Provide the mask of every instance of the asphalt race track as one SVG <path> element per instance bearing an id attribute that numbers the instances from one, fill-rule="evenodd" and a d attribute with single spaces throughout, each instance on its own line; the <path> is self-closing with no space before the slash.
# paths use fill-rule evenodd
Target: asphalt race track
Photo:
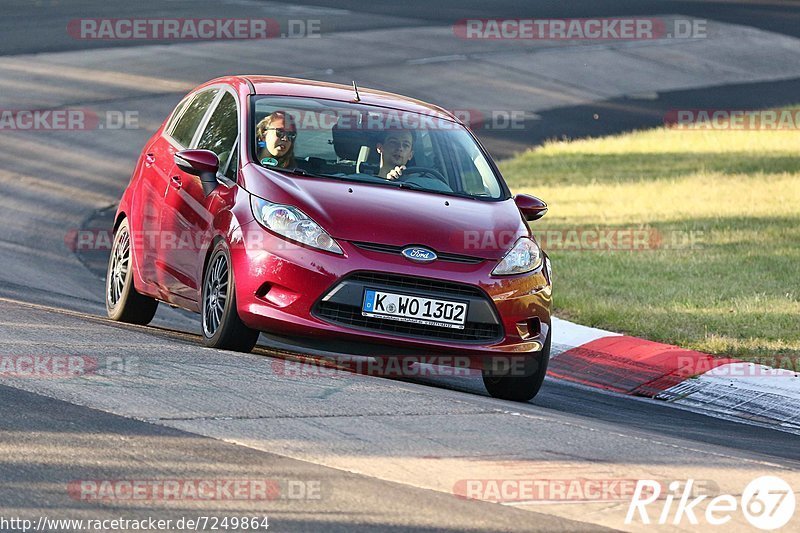
<path id="1" fill-rule="evenodd" d="M 81 131 L 0 131 L 0 356 L 82 356 L 106 370 L 66 380 L 0 376 L 0 518 L 164 518 L 268 515 L 272 531 L 551 531 L 648 530 L 642 523 L 624 524 L 626 501 L 556 503 L 471 501 L 453 495 L 466 480 L 573 479 L 704 480 L 721 492 L 738 495 L 750 479 L 772 473 L 800 487 L 800 451 L 796 434 L 723 420 L 645 400 L 604 393 L 548 379 L 538 397 L 527 405 L 491 399 L 477 376 L 427 376 L 397 380 L 338 372 L 308 376 L 288 373 L 294 354 L 273 348 L 266 337 L 253 354 L 235 354 L 202 347 L 198 317 L 162 305 L 152 327 L 125 326 L 105 319 L 102 252 L 77 256 L 70 247 L 70 235 L 85 227 L 102 227 L 126 185 L 141 147 L 183 94 L 202 81 L 229 73 L 269 73 L 346 82 L 356 76 L 361 85 L 391 90 L 447 106 L 479 107 L 480 102 L 528 91 L 505 109 L 527 111 L 524 130 L 478 132 L 494 155 L 504 156 L 549 137 L 591 135 L 658 124 L 665 110 L 694 102 L 696 107 L 796 104 L 799 84 L 800 7 L 795 2 L 735 1 L 497 2 L 373 2 L 363 8 L 353 1 L 284 4 L 241 0 L 186 2 L 6 2 L 0 25 L 0 109 L 88 108 L 101 115 L 128 113 L 136 118 L 124 128 Z M 729 29 L 770 48 L 767 52 L 786 64 L 775 71 L 751 68 L 719 70 L 720 84 L 695 73 L 654 97 L 652 86 L 599 89 L 507 67 L 532 50 L 525 42 L 504 47 L 454 40 L 449 25 L 463 17 L 561 16 L 685 15 L 719 21 L 720 43 Z M 266 43 L 176 43 L 79 41 L 66 34 L 67 21 L 83 17 L 135 17 L 264 17 L 322 20 L 322 35 L 315 39 L 283 39 Z M 279 480 L 280 498 L 173 501 L 77 498 L 70 487 L 79 480 L 244 479 Z M 740 514 L 727 528 L 733 532 L 747 527 Z M 642 60 L 653 50 L 624 52 Z M 482 56 L 483 65 L 471 64 L 472 54 Z M 305 487 L 293 496 L 287 485 Z M 697 531 L 685 523 L 673 530 Z M 601 109 L 601 121 L 589 121 Z"/>

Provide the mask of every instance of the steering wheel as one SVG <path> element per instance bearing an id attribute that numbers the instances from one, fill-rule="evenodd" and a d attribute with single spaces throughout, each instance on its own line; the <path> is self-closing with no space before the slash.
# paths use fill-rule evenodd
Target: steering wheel
<path id="1" fill-rule="evenodd" d="M 411 166 L 413 167 L 408 167 L 404 170 L 402 175 L 396 181 L 408 181 L 409 177 L 422 176 L 428 176 L 443 182 L 446 186 L 451 187 L 446 177 L 436 170 L 432 168 L 417 166 Z"/>

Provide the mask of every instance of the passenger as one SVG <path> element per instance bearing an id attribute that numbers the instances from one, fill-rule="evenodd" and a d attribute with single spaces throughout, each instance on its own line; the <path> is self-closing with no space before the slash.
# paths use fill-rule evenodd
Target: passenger
<path id="1" fill-rule="evenodd" d="M 408 162 L 413 156 L 414 135 L 411 131 L 402 129 L 390 129 L 384 133 L 382 141 L 378 143 L 376 147 L 378 152 L 381 156 L 378 174 L 381 177 L 390 180 L 395 180 L 401 177 Z"/>
<path id="2" fill-rule="evenodd" d="M 276 166 L 282 168 L 292 168 L 296 166 L 294 154 L 294 146 L 297 133 L 293 118 L 284 111 L 275 111 L 259 122 L 256 127 L 256 136 L 258 148 L 258 160 L 265 166 Z"/>

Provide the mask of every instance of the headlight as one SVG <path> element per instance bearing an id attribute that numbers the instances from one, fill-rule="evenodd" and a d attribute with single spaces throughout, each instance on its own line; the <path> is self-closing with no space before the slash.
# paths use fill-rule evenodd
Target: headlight
<path id="1" fill-rule="evenodd" d="M 539 267 L 542 262 L 542 254 L 538 245 L 531 239 L 527 237 L 523 237 L 518 239 L 514 246 L 502 259 L 492 272 L 493 275 L 509 275 L 520 274 L 532 271 Z"/>
<path id="2" fill-rule="evenodd" d="M 296 207 L 272 203 L 251 194 L 251 206 L 254 217 L 262 225 L 268 229 L 286 238 L 312 247 L 339 254 L 344 253 L 333 238 L 314 221 Z"/>

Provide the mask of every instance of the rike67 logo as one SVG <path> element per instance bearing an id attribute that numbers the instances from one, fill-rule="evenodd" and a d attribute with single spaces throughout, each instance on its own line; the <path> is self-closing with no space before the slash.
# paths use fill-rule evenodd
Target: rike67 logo
<path id="1" fill-rule="evenodd" d="M 740 499 L 730 494 L 722 494 L 704 502 L 710 496 L 702 495 L 693 498 L 694 479 L 688 479 L 685 484 L 675 480 L 669 484 L 667 494 L 661 494 L 661 484 L 653 480 L 639 480 L 625 518 L 625 523 L 630 524 L 635 521 L 647 524 L 697 525 L 701 523 L 699 518 L 704 519 L 704 523 L 714 526 L 721 526 L 729 523 L 735 513 L 742 513 L 751 526 L 761 530 L 774 530 L 782 527 L 790 521 L 794 514 L 796 503 L 795 495 L 791 487 L 783 479 L 773 476 L 762 476 L 750 482 L 745 488 Z M 706 511 L 702 514 L 698 508 L 702 501 Z"/>

